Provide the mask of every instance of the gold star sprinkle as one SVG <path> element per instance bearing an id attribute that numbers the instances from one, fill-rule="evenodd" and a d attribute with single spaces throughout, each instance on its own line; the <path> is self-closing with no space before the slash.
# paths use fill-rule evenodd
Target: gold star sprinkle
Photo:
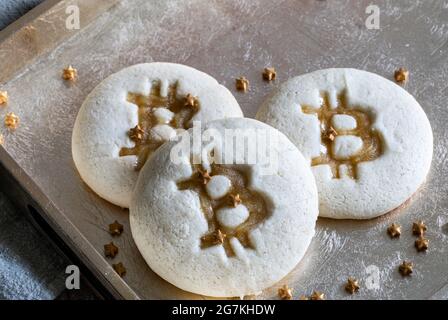
<path id="1" fill-rule="evenodd" d="M 425 238 L 423 237 L 425 236 L 419 236 L 417 240 L 415 242 L 415 246 L 418 252 L 426 251 L 428 248 L 429 244 L 429 240 Z"/>
<path id="2" fill-rule="evenodd" d="M 325 300 L 325 294 L 319 291 L 314 291 L 310 297 L 310 300 Z"/>
<path id="3" fill-rule="evenodd" d="M 419 236 L 423 236 L 426 231 L 427 231 L 427 227 L 423 221 L 418 221 L 413 223 L 412 230 L 413 234 Z"/>
<path id="4" fill-rule="evenodd" d="M 358 291 L 359 289 L 360 288 L 357 280 L 353 278 L 349 277 L 345 286 L 345 290 L 349 293 L 352 294 Z"/>
<path id="5" fill-rule="evenodd" d="M 63 70 L 62 77 L 65 80 L 69 81 L 73 81 L 76 79 L 77 75 L 77 70 L 70 65 L 71 66 L 69 66 Z"/>
<path id="6" fill-rule="evenodd" d="M 5 124 L 8 129 L 13 130 L 17 129 L 17 128 L 19 124 L 20 120 L 18 116 L 11 112 L 10 112 L 6 114 L 4 121 Z"/>
<path id="7" fill-rule="evenodd" d="M 278 296 L 283 300 L 290 300 L 292 299 L 292 295 L 293 289 L 288 287 L 289 286 L 285 285 L 284 286 L 278 289 Z"/>
<path id="8" fill-rule="evenodd" d="M 248 90 L 249 86 L 249 82 L 244 76 L 240 76 L 242 77 L 236 79 L 236 89 L 239 91 L 241 91 L 246 92 Z"/>
<path id="9" fill-rule="evenodd" d="M 2 105 L 8 103 L 8 95 L 7 91 L 0 91 L 0 105 Z"/>
<path id="10" fill-rule="evenodd" d="M 263 74 L 263 79 L 267 81 L 271 81 L 276 79 L 276 73 L 275 68 L 269 67 L 267 68 L 265 68 Z"/>
<path id="11" fill-rule="evenodd" d="M 309 297 L 305 296 L 306 295 L 301 295 L 299 298 L 299 300 L 305 300 L 303 301 L 308 300 L 309 300 Z"/>
<path id="12" fill-rule="evenodd" d="M 205 235 L 206 236 L 201 237 L 201 240 L 211 244 L 212 245 L 218 245 L 223 244 L 226 237 L 226 235 L 219 229 L 217 229 L 214 233 Z"/>
<path id="13" fill-rule="evenodd" d="M 122 277 L 126 275 L 126 269 L 122 263 L 121 262 L 117 264 L 113 264 L 112 266 L 113 268 L 117 273 L 120 277 Z"/>
<path id="14" fill-rule="evenodd" d="M 118 236 L 122 234 L 123 230 L 123 225 L 122 225 L 117 221 L 116 220 L 111 224 L 109 226 L 109 231 L 112 236 Z"/>
<path id="15" fill-rule="evenodd" d="M 399 269 L 400 274 L 404 277 L 405 276 L 410 276 L 412 274 L 413 270 L 413 264 L 410 262 L 403 261 L 403 262 L 404 263 L 400 264 Z"/>
<path id="16" fill-rule="evenodd" d="M 117 246 L 116 247 L 112 241 L 111 243 L 104 245 L 104 249 L 105 255 L 106 257 L 113 258 L 117 255 L 119 250 Z"/>
<path id="17" fill-rule="evenodd" d="M 143 139 L 144 131 L 140 126 L 141 125 L 138 125 L 133 128 L 129 130 L 128 134 L 130 139 L 136 142 L 140 141 Z"/>
<path id="18" fill-rule="evenodd" d="M 326 131 L 325 136 L 325 138 L 331 141 L 334 141 L 337 135 L 337 131 L 332 127 L 328 127 L 330 128 Z"/>
<path id="19" fill-rule="evenodd" d="M 234 195 L 232 194 L 231 193 L 230 197 L 232 201 L 233 205 L 235 208 L 242 203 L 242 201 L 239 194 Z"/>
<path id="20" fill-rule="evenodd" d="M 392 238 L 396 238 L 400 237 L 401 233 L 401 226 L 395 223 L 392 223 L 387 229 L 387 231 L 390 237 Z"/>
<path id="21" fill-rule="evenodd" d="M 409 72 L 407 69 L 403 68 L 399 68 L 399 69 L 395 71 L 394 76 L 396 82 L 401 84 L 402 83 L 406 83 L 409 77 Z"/>
<path id="22" fill-rule="evenodd" d="M 217 230 L 214 235 L 213 243 L 216 244 L 223 244 L 224 240 L 226 236 L 224 233 L 222 233 L 220 229 L 217 229 Z"/>
<path id="23" fill-rule="evenodd" d="M 211 176 L 209 174 L 207 170 L 203 170 L 199 169 L 198 170 L 199 175 L 202 180 L 204 185 L 205 185 L 211 180 Z"/>
<path id="24" fill-rule="evenodd" d="M 198 98 L 190 94 L 187 94 L 185 100 L 185 106 L 188 107 L 193 107 L 193 108 L 198 106 Z"/>

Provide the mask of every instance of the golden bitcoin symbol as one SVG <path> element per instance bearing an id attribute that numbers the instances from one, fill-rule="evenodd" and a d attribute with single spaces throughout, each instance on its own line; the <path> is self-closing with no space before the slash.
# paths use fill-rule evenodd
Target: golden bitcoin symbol
<path id="1" fill-rule="evenodd" d="M 346 166 L 348 176 L 353 179 L 358 179 L 358 164 L 362 162 L 371 161 L 379 157 L 383 152 L 382 140 L 380 134 L 372 128 L 373 119 L 372 115 L 358 107 L 348 105 L 347 90 L 344 90 L 337 95 L 337 106 L 332 108 L 328 92 L 321 93 L 322 102 L 320 108 L 316 109 L 306 105 L 301 106 L 303 112 L 312 115 L 316 115 L 319 121 L 321 130 L 321 142 L 325 147 L 325 151 L 321 153 L 318 157 L 312 158 L 311 166 L 325 165 L 329 165 L 331 169 L 333 177 L 337 179 L 341 178 L 340 167 L 342 165 Z M 335 156 L 332 146 L 338 136 L 355 136 L 360 138 L 362 142 L 362 146 L 358 151 L 351 155 L 343 158 Z M 356 119 L 356 127 L 352 129 L 335 129 L 332 125 L 332 120 L 335 115 L 346 115 Z"/>
<path id="2" fill-rule="evenodd" d="M 138 106 L 138 125 L 130 129 L 128 134 L 131 140 L 135 142 L 134 147 L 128 148 L 121 148 L 119 156 L 126 156 L 133 155 L 137 156 L 136 170 L 141 170 L 149 155 L 164 143 L 166 139 L 162 138 L 155 130 L 156 126 L 164 126 L 164 129 L 188 129 L 191 125 L 191 120 L 195 114 L 199 111 L 199 102 L 197 98 L 190 95 L 180 96 L 177 93 L 177 83 L 169 85 L 167 96 L 162 96 L 162 86 L 160 81 L 155 81 L 152 85 L 150 95 L 144 95 L 133 93 L 128 93 L 127 101 Z M 161 115 L 163 120 L 157 116 L 157 111 L 163 111 L 165 116 Z"/>
<path id="3" fill-rule="evenodd" d="M 191 190 L 197 193 L 199 196 L 202 212 L 208 223 L 208 231 L 201 238 L 201 249 L 203 249 L 222 244 L 228 257 L 236 255 L 235 254 L 230 244 L 230 239 L 234 237 L 239 240 L 242 246 L 246 248 L 255 249 L 249 237 L 249 232 L 268 217 L 269 213 L 263 196 L 259 193 L 247 187 L 248 180 L 244 173 L 225 165 L 212 164 L 210 173 L 204 171 L 198 166 L 193 166 L 194 172 L 191 178 L 177 183 L 178 190 Z M 236 227 L 232 228 L 220 224 L 217 218 L 217 211 L 222 208 L 235 207 L 239 205 L 243 205 L 247 208 L 249 215 L 245 221 Z M 225 176 L 231 181 L 231 186 L 226 196 L 216 199 L 211 199 L 207 193 L 206 189 L 206 185 L 214 175 Z"/>

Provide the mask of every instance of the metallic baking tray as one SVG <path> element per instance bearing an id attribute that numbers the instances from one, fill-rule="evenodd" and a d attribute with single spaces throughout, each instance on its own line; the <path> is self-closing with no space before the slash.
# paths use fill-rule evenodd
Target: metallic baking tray
<path id="1" fill-rule="evenodd" d="M 86 96 L 102 79 L 124 67 L 141 62 L 164 61 L 183 63 L 209 73 L 234 92 L 246 115 L 253 118 L 259 105 L 274 87 L 290 77 L 323 68 L 336 67 L 353 67 L 377 73 L 391 79 L 396 68 L 404 66 L 410 70 L 411 77 L 406 89 L 415 96 L 427 113 L 433 128 L 435 140 L 434 159 L 428 181 L 415 196 L 402 207 L 381 218 L 365 221 L 338 221 L 319 219 L 316 235 L 305 257 L 295 270 L 277 285 L 264 291 L 258 298 L 276 298 L 278 286 L 287 283 L 294 288 L 296 297 L 319 289 L 330 299 L 409 299 L 448 298 L 448 131 L 447 127 L 448 115 L 448 4 L 444 1 L 379 1 L 380 29 L 368 29 L 365 23 L 368 16 L 366 9 L 372 1 L 260 0 L 191 0 L 187 1 L 107 0 L 49 1 L 18 23 L 0 33 L 0 88 L 9 91 L 10 103 L 0 110 L 1 117 L 11 110 L 20 116 L 21 124 L 16 132 L 10 133 L 2 126 L 5 142 L 0 154 L 1 163 L 27 194 L 25 205 L 33 206 L 66 244 L 115 297 L 129 299 L 150 299 L 205 298 L 179 290 L 155 275 L 145 263 L 134 244 L 129 228 L 127 211 L 114 206 L 96 196 L 81 180 L 73 164 L 70 145 L 72 128 L 79 108 Z M 103 245 L 111 241 L 107 226 L 116 219 L 124 224 L 124 234 L 113 241 L 122 249 L 113 262 L 122 261 L 128 271 L 123 279 L 111 269 L 111 262 L 103 257 Z M 422 219 L 427 223 L 430 248 L 426 253 L 417 253 L 414 247 L 415 238 L 411 232 L 412 221 Z M 80 8 L 81 26 L 79 30 L 66 29 L 67 6 L 74 4 Z M 61 69 L 70 64 L 79 70 L 79 79 L 71 86 L 60 80 Z M 351 276 L 360 279 L 361 289 L 358 294 L 351 296 L 344 292 L 343 283 Z M 403 279 L 396 270 L 401 260 L 411 260 L 415 266 L 413 276 Z M 250 91 L 245 94 L 234 91 L 234 78 L 245 75 L 251 82 Z M 391 240 L 386 233 L 386 228 L 392 221 L 403 225 L 403 234 L 399 240 Z M 261 72 L 265 66 L 274 66 L 278 71 L 278 78 L 273 84 L 262 81 Z"/>

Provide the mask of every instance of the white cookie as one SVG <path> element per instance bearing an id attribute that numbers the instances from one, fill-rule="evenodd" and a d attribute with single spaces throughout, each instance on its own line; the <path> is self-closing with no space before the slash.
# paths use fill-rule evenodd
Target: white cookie
<path id="1" fill-rule="evenodd" d="M 214 141 L 202 143 L 202 164 L 191 165 L 190 159 L 201 152 L 187 151 L 176 164 L 169 155 L 180 145 L 173 141 L 168 142 L 155 152 L 141 171 L 130 207 L 130 226 L 136 244 L 149 266 L 164 279 L 182 289 L 202 295 L 221 297 L 240 296 L 257 293 L 274 284 L 288 274 L 302 258 L 313 236 L 318 212 L 318 196 L 314 178 L 307 162 L 293 144 L 282 134 L 273 128 L 253 119 L 240 118 L 213 121 L 207 124 L 203 132 L 214 130 L 222 135 L 228 129 L 248 129 L 266 133 L 269 139 L 277 138 L 268 151 L 274 164 L 272 172 L 263 170 L 263 161 L 250 161 L 248 146 L 260 145 L 263 139 L 252 139 L 239 132 L 235 134 L 246 141 L 243 157 L 239 164 L 211 164 L 210 157 L 211 149 L 218 163 L 223 163 L 221 153 L 226 147 Z M 237 157 L 233 154 L 226 163 L 232 163 Z M 204 179 L 206 169 L 211 177 Z"/>
<path id="2" fill-rule="evenodd" d="M 286 134 L 311 163 L 319 191 L 320 209 L 320 216 L 341 219 L 368 219 L 384 214 L 398 207 L 414 193 L 425 180 L 431 164 L 433 148 L 433 139 L 431 127 L 427 117 L 417 101 L 405 90 L 391 81 L 372 73 L 353 69 L 326 69 L 296 77 L 283 84 L 267 99 L 258 112 L 256 118 L 271 125 Z"/>
<path id="3" fill-rule="evenodd" d="M 169 63 L 150 63 L 131 66 L 112 75 L 99 84 L 88 96 L 79 111 L 73 131 L 72 142 L 72 153 L 75 164 L 83 180 L 101 197 L 121 207 L 128 207 L 137 176 L 136 163 L 141 167 L 149 154 L 165 141 L 175 136 L 177 128 L 190 127 L 193 121 L 207 121 L 224 118 L 243 116 L 241 109 L 232 94 L 209 75 L 187 66 Z M 130 137 L 130 129 L 135 128 L 138 124 L 143 124 L 144 133 L 134 130 L 133 140 Z M 194 104 L 185 106 L 187 94 L 192 95 Z M 141 147 L 133 148 L 140 137 Z M 194 97 L 198 97 L 196 103 Z"/>

